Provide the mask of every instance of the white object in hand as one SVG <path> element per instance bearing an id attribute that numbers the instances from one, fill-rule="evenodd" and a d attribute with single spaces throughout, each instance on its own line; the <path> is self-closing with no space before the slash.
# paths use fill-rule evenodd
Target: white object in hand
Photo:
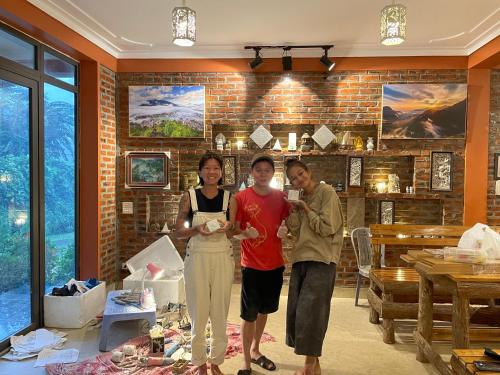
<path id="1" fill-rule="evenodd" d="M 286 238 L 288 231 L 288 229 L 285 224 L 285 220 L 284 219 L 281 223 L 280 227 L 278 228 L 277 235 L 278 238 L 282 239 Z"/>
<path id="2" fill-rule="evenodd" d="M 288 200 L 293 201 L 297 201 L 299 200 L 300 192 L 299 190 L 289 190 L 288 193 Z"/>
<path id="3" fill-rule="evenodd" d="M 209 221 L 205 224 L 208 231 L 210 232 L 214 232 L 219 229 L 221 228 L 220 222 L 216 219 L 214 219 Z"/>
<path id="4" fill-rule="evenodd" d="M 253 227 L 248 223 L 247 224 L 247 228 L 245 232 L 247 237 L 253 239 L 257 238 L 259 236 L 259 232 Z"/>

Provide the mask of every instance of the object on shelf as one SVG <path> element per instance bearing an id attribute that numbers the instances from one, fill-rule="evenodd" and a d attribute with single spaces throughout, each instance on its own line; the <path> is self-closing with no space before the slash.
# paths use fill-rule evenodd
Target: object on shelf
<path id="1" fill-rule="evenodd" d="M 229 140 L 226 141 L 225 149 L 231 151 L 232 147 L 231 141 Z"/>
<path id="2" fill-rule="evenodd" d="M 245 182 L 243 182 L 240 184 L 239 191 L 245 190 L 246 188 Z"/>
<path id="3" fill-rule="evenodd" d="M 353 141 L 353 146 L 354 144 L 355 151 L 363 151 L 363 141 L 361 137 L 362 136 L 356 136 Z"/>
<path id="4" fill-rule="evenodd" d="M 306 152 L 311 150 L 313 145 L 311 136 L 306 132 L 301 136 L 301 143 L 300 150 Z"/>
<path id="5" fill-rule="evenodd" d="M 161 231 L 161 233 L 169 233 L 171 232 L 167 224 L 167 223 L 166 221 Z"/>
<path id="6" fill-rule="evenodd" d="M 378 182 L 376 185 L 376 189 L 377 193 L 386 193 L 386 189 L 387 187 L 386 183 L 382 181 L 383 182 Z"/>
<path id="7" fill-rule="evenodd" d="M 282 149 L 279 139 L 277 139 L 272 149 L 274 151 L 282 151 Z"/>
<path id="8" fill-rule="evenodd" d="M 342 137 L 341 143 L 340 144 L 341 148 L 346 149 L 352 147 L 352 141 L 351 132 L 349 131 L 345 131 Z"/>
<path id="9" fill-rule="evenodd" d="M 400 193 L 399 176 L 396 174 L 389 174 L 388 177 L 388 188 L 387 186 L 388 193 Z"/>
<path id="10" fill-rule="evenodd" d="M 244 144 L 243 140 L 237 140 L 236 142 L 237 150 L 242 150 L 244 145 Z"/>
<path id="11" fill-rule="evenodd" d="M 369 151 L 373 151 L 374 149 L 374 142 L 373 137 L 368 137 L 366 145 L 366 149 Z"/>
<path id="12" fill-rule="evenodd" d="M 258 147 L 262 149 L 273 137 L 270 131 L 267 129 L 262 125 L 259 125 L 255 130 L 250 136 L 250 140 L 251 139 L 256 143 Z"/>
<path id="13" fill-rule="evenodd" d="M 409 194 L 413 194 L 414 192 L 413 186 L 406 186 L 406 193 Z"/>
<path id="14" fill-rule="evenodd" d="M 288 145 L 287 150 L 290 151 L 296 151 L 296 133 L 289 133 L 288 138 Z"/>
<path id="15" fill-rule="evenodd" d="M 335 191 L 338 192 L 342 192 L 344 190 L 344 186 L 343 183 L 339 182 L 335 184 Z"/>
<path id="16" fill-rule="evenodd" d="M 222 151 L 224 149 L 224 145 L 226 141 L 226 137 L 221 133 L 218 133 L 215 138 L 216 148 L 218 151 Z"/>
<path id="17" fill-rule="evenodd" d="M 324 125 L 323 125 L 313 134 L 312 139 L 323 149 L 325 149 L 331 142 L 336 140 L 336 138 L 332 131 L 329 128 Z"/>

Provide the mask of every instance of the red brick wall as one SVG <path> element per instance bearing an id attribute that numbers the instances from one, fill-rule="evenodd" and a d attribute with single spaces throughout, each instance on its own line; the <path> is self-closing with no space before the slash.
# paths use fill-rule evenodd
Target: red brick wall
<path id="1" fill-rule="evenodd" d="M 500 225 L 500 196 L 495 196 L 495 181 L 493 172 L 494 166 L 494 153 L 500 153 L 500 70 L 491 70 L 491 77 L 490 100 L 490 119 L 489 142 L 489 159 L 488 182 L 488 225 Z"/>
<path id="2" fill-rule="evenodd" d="M 116 154 L 117 150 L 116 143 L 117 138 L 116 133 L 115 88 L 115 73 L 101 65 L 100 70 L 100 138 L 99 142 L 100 146 L 100 169 L 101 175 L 99 183 L 100 185 L 100 247 L 99 251 L 100 257 L 100 274 L 103 279 L 107 281 L 115 281 L 118 275 L 117 270 L 118 257 L 116 230 L 116 203 L 117 199 L 116 190 Z"/>
<path id="3" fill-rule="evenodd" d="M 159 234 L 146 232 L 146 214 L 148 201 L 165 208 L 167 225 L 173 226 L 180 197 L 179 184 L 182 175 L 187 171 L 196 171 L 197 159 L 206 149 L 215 148 L 211 138 L 221 131 L 233 143 L 233 151 L 223 151 L 227 155 L 238 155 L 239 183 L 247 178 L 250 158 L 257 148 L 247 137 L 257 125 L 269 125 L 273 134 L 279 138 L 282 146 L 286 145 L 288 131 L 296 131 L 298 138 L 305 131 L 312 135 L 315 125 L 328 125 L 334 133 L 350 130 L 353 136 L 361 135 L 365 143 L 368 136 L 377 137 L 381 116 L 382 83 L 466 83 L 466 70 L 403 70 L 398 71 L 352 71 L 335 73 L 326 78 L 322 73 L 294 73 L 291 83 L 283 83 L 281 73 L 175 73 L 117 73 L 117 136 L 119 147 L 117 170 L 117 202 L 134 202 L 134 215 L 124 215 L 118 206 L 118 237 L 119 263 L 124 262 L 157 238 Z M 396 221 L 404 223 L 462 224 L 463 192 L 464 140 L 410 141 L 384 140 L 379 147 L 388 150 L 370 157 L 365 151 L 365 178 L 369 182 L 390 170 L 399 174 L 401 191 L 410 183 L 414 186 L 419 199 L 408 199 L 402 195 L 387 198 L 396 199 Z M 128 89 L 129 85 L 204 85 L 206 92 L 206 139 L 191 140 L 128 138 Z M 124 189 L 124 151 L 170 151 L 172 155 L 170 166 L 171 190 Z M 431 150 L 454 151 L 453 192 L 441 193 L 429 193 L 430 154 Z M 356 266 L 354 255 L 346 237 L 346 244 L 338 270 L 338 284 L 353 285 Z M 366 194 L 366 224 L 374 223 L 378 216 L 376 212 L 378 196 Z M 318 163 L 318 171 L 333 162 L 334 157 L 314 150 L 308 158 L 312 164 Z M 348 194 L 364 194 L 362 188 L 350 188 L 348 193 L 340 193 L 344 208 Z M 238 138 L 247 141 L 249 150 L 235 151 L 235 142 Z M 282 173 L 284 153 L 274 153 L 278 168 L 277 173 Z M 389 256 L 389 265 L 399 263 L 398 256 Z M 175 241 L 179 250 L 183 255 L 184 243 Z M 293 244 L 285 244 L 284 248 L 287 252 Z M 345 157 L 352 152 L 340 152 Z"/>

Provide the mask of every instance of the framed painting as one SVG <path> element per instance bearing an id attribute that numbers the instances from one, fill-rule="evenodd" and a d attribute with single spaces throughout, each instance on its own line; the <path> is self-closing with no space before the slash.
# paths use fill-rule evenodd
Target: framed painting
<path id="1" fill-rule="evenodd" d="M 500 153 L 494 153 L 494 179 L 496 180 L 500 180 Z"/>
<path id="2" fill-rule="evenodd" d="M 452 170 L 453 152 L 431 152 L 431 180 L 430 187 L 432 191 L 452 191 Z"/>
<path id="3" fill-rule="evenodd" d="M 205 111 L 205 86 L 129 86 L 129 137 L 161 138 L 204 138 Z"/>
<path id="4" fill-rule="evenodd" d="M 168 163 L 170 156 L 170 152 L 125 152 L 125 165 L 126 171 L 125 188 L 157 188 L 166 189 L 170 188 L 169 173 Z"/>
<path id="5" fill-rule="evenodd" d="M 223 185 L 228 187 L 232 187 L 237 185 L 237 167 L 236 156 L 224 156 L 223 159 Z"/>
<path id="6" fill-rule="evenodd" d="M 389 84 L 383 86 L 382 114 L 381 139 L 428 139 L 465 138 L 466 128 L 467 84 Z"/>
<path id="7" fill-rule="evenodd" d="M 363 165 L 363 157 L 349 157 L 348 174 L 348 187 L 362 187 Z"/>
<path id="8" fill-rule="evenodd" d="M 395 203 L 394 201 L 386 200 L 382 200 L 380 201 L 379 202 L 379 220 L 380 224 L 394 224 L 395 220 Z"/>

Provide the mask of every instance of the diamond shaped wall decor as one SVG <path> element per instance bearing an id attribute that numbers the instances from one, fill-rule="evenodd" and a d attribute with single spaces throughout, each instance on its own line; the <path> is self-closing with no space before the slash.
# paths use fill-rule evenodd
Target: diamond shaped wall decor
<path id="1" fill-rule="evenodd" d="M 264 126 L 260 125 L 250 136 L 251 139 L 262 149 L 273 137 L 270 131 L 265 128 Z"/>
<path id="2" fill-rule="evenodd" d="M 335 135 L 333 133 L 329 128 L 324 125 L 322 125 L 313 135 L 312 137 L 317 144 L 323 149 L 325 149 L 332 141 L 336 139 Z"/>

